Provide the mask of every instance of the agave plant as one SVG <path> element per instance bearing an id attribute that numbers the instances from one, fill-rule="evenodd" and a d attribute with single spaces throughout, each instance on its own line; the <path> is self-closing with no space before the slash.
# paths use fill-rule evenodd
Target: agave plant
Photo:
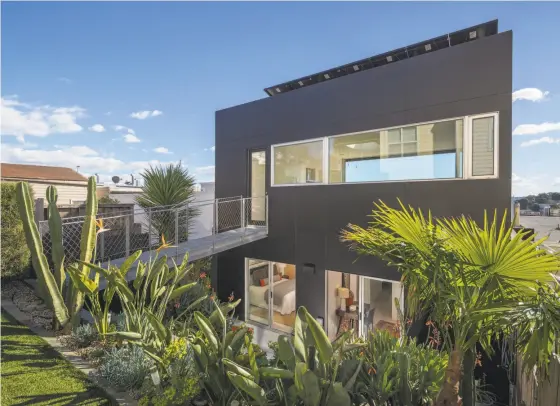
<path id="1" fill-rule="evenodd" d="M 351 224 L 342 234 L 342 240 L 349 243 L 351 248 L 361 254 L 378 256 L 402 272 L 402 281 L 408 293 L 406 309 L 410 318 L 427 317 L 440 327 L 444 345 L 449 352 L 449 360 L 442 386 L 435 402 L 436 406 L 460 404 L 460 388 L 465 406 L 474 406 L 474 388 L 473 371 L 475 364 L 475 346 L 478 341 L 487 352 L 492 352 L 491 339 L 510 326 L 506 318 L 498 315 L 524 314 L 525 319 L 533 317 L 518 303 L 525 303 L 535 297 L 540 282 L 547 283 L 552 281 L 551 273 L 560 271 L 560 258 L 538 248 L 544 239 L 533 241 L 523 232 L 514 235 L 512 226 L 508 225 L 506 212 L 500 221 L 496 213 L 491 220 L 486 213 L 482 225 L 467 217 L 434 220 L 429 212 L 426 216 L 419 210 L 401 205 L 400 209 L 394 209 L 381 202 L 376 204 L 372 214 L 373 219 L 367 229 Z M 551 347 L 552 341 L 548 328 L 560 333 L 560 320 L 556 317 L 534 326 L 541 329 L 535 333 L 546 339 L 533 341 L 531 347 L 521 347 L 523 360 L 543 368 L 549 362 L 549 358 L 534 355 Z"/>
<path id="2" fill-rule="evenodd" d="M 62 223 L 57 207 L 57 192 L 55 187 L 51 186 L 47 187 L 47 194 L 49 217 L 49 227 L 52 244 L 52 260 L 54 264 L 54 275 L 50 270 L 48 262 L 43 250 L 42 240 L 34 216 L 34 206 L 28 182 L 19 182 L 16 189 L 16 193 L 20 214 L 23 224 L 27 245 L 31 254 L 32 264 L 38 278 L 38 288 L 46 302 L 53 311 L 55 316 L 53 322 L 55 327 L 66 327 L 69 321 L 76 326 L 79 321 L 79 313 L 84 303 L 83 293 L 73 284 L 67 284 L 67 291 L 63 293 L 66 276 L 64 266 L 64 250 L 62 238 Z M 84 264 L 90 262 L 96 241 L 96 227 L 95 218 L 97 214 L 96 183 L 94 177 L 89 177 L 88 184 L 86 207 L 80 245 L 80 259 Z M 83 265 L 77 269 L 76 277 L 85 278 L 87 274 L 87 267 Z"/>

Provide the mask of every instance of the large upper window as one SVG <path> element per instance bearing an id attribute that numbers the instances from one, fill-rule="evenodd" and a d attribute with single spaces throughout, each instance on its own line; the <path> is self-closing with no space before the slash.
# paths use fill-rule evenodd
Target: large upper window
<path id="1" fill-rule="evenodd" d="M 282 185 L 308 183 L 347 183 L 468 178 L 497 176 L 497 148 L 497 113 L 465 117 L 393 128 L 376 130 L 332 137 L 296 144 L 273 146 L 274 166 L 273 185 Z"/>
<path id="2" fill-rule="evenodd" d="M 273 180 L 275 185 L 288 184 L 323 183 L 323 140 L 306 142 L 280 146 L 275 146 L 273 150 Z"/>

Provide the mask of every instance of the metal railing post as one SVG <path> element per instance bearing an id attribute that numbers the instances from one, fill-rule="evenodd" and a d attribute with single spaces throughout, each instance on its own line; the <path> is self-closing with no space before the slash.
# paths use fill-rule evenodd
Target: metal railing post
<path id="1" fill-rule="evenodd" d="M 215 233 L 218 234 L 219 232 L 219 201 L 216 200 L 215 203 Z"/>
<path id="2" fill-rule="evenodd" d="M 185 210 L 185 218 L 186 216 L 185 224 L 186 230 L 185 228 L 186 240 L 187 242 L 189 238 L 189 205 L 190 204 L 186 203 Z"/>
<path id="3" fill-rule="evenodd" d="M 246 228 L 245 223 L 245 199 L 243 198 L 241 198 L 241 226 L 242 228 Z"/>
<path id="4" fill-rule="evenodd" d="M 152 228 L 152 224 L 151 207 L 149 207 L 148 210 L 148 247 L 150 252 L 152 248 L 151 236 Z"/>
<path id="5" fill-rule="evenodd" d="M 128 257 L 130 254 L 130 216 L 126 215 L 125 218 L 125 255 Z"/>
<path id="6" fill-rule="evenodd" d="M 103 259 L 105 256 L 105 233 L 100 233 L 100 260 L 103 261 Z"/>
<path id="7" fill-rule="evenodd" d="M 176 208 L 175 211 L 175 235 L 176 253 L 176 257 L 178 256 L 179 244 L 179 208 Z"/>

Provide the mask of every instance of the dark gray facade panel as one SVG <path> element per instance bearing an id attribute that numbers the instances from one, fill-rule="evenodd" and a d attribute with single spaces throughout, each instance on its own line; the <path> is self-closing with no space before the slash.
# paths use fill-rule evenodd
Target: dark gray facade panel
<path id="1" fill-rule="evenodd" d="M 511 205 L 511 103 L 512 81 L 512 32 L 507 32 L 411 59 L 220 111 L 216 112 L 216 198 L 248 194 L 248 150 L 258 148 L 267 149 L 267 192 L 269 196 L 269 238 L 218 255 L 218 293 L 223 299 L 233 290 L 238 298 L 244 294 L 244 258 L 248 257 L 295 264 L 297 268 L 296 305 L 306 305 L 314 315 L 324 316 L 325 302 L 325 270 L 335 270 L 396 280 L 400 278 L 398 273 L 375 258 L 358 257 L 339 241 L 339 232 L 349 223 L 366 226 L 374 202 L 380 199 L 395 206 L 399 197 L 406 204 L 432 211 L 435 216 L 458 216 L 464 213 L 481 222 L 485 210 L 504 212 Z M 270 187 L 270 145 L 280 143 L 496 111 L 499 112 L 499 178 L 479 180 L 448 180 L 277 187 Z M 315 273 L 304 274 L 301 267 L 305 263 L 315 264 Z"/>

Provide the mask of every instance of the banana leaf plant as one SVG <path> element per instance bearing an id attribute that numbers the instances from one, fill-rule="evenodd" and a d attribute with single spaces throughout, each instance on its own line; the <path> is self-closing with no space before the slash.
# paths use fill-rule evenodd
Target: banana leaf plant
<path id="1" fill-rule="evenodd" d="M 44 253 L 42 241 L 34 215 L 34 203 L 31 197 L 30 188 L 28 182 L 18 182 L 16 189 L 16 196 L 25 234 L 27 245 L 30 251 L 33 267 L 37 276 L 39 292 L 54 314 L 53 326 L 56 330 L 60 327 L 67 328 L 80 322 L 79 314 L 84 304 L 82 293 L 75 284 L 65 284 L 66 276 L 64 265 L 64 254 L 62 222 L 57 206 L 57 189 L 53 186 L 48 186 L 46 196 L 49 203 L 48 209 L 49 217 L 48 222 L 52 246 L 51 253 L 54 266 L 54 273 L 50 270 L 47 258 Z M 86 209 L 80 243 L 80 259 L 85 263 L 90 262 L 96 243 L 96 225 L 95 220 L 97 213 L 96 182 L 94 177 L 89 177 L 88 182 Z M 82 266 L 78 276 L 82 278 L 86 276 L 85 270 Z"/>
<path id="2" fill-rule="evenodd" d="M 109 334 L 110 316 L 109 310 L 118 286 L 109 283 L 104 290 L 100 290 L 100 272 L 94 272 L 94 277 L 86 276 L 82 278 L 78 265 L 72 264 L 66 269 L 75 287 L 81 291 L 87 298 L 85 305 L 93 318 L 95 327 L 101 336 Z M 137 251 L 123 262 L 120 268 L 115 266 L 109 265 L 108 272 L 114 275 L 117 273 L 121 275 L 126 275 L 130 268 L 138 259 L 143 251 Z"/>
<path id="3" fill-rule="evenodd" d="M 255 385 L 264 385 L 268 382 L 273 382 L 276 393 L 271 398 L 281 405 L 328 406 L 350 406 L 357 378 L 364 364 L 355 356 L 366 344 L 350 342 L 351 332 L 346 332 L 331 342 L 320 324 L 304 307 L 299 307 L 294 327 L 294 340 L 282 335 L 278 340 L 278 360 L 276 365 L 257 368 L 251 364 L 249 368 L 244 368 L 227 360 L 223 360 L 232 372 L 227 375 L 237 388 L 260 405 L 267 404 L 267 399 L 263 398 L 264 390 L 258 391 Z"/>
<path id="4" fill-rule="evenodd" d="M 125 315 L 126 331 L 107 333 L 129 341 L 142 347 L 145 353 L 160 365 L 164 365 L 160 355 L 173 339 L 170 329 L 164 325 L 163 321 L 170 301 L 179 297 L 194 286 L 196 282 L 180 285 L 190 272 L 192 268 L 188 263 L 188 252 L 184 257 L 181 264 L 177 265 L 173 259 L 173 268 L 168 267 L 167 257 L 157 255 L 147 263 L 139 261 L 136 267 L 135 279 L 132 283 L 134 290 L 129 287 L 126 277 L 128 271 L 140 256 L 140 252 L 136 252 L 127 259 L 120 268 L 110 266 L 106 269 L 90 263 L 81 263 L 107 280 L 107 288 L 115 291 L 118 295 Z"/>
<path id="5" fill-rule="evenodd" d="M 230 405 L 233 400 L 238 400 L 244 404 L 248 402 L 262 405 L 266 404 L 266 391 L 259 386 L 258 369 L 259 361 L 266 357 L 257 345 L 251 342 L 250 328 L 244 327 L 237 327 L 228 331 L 229 327 L 227 320 L 228 315 L 238 306 L 240 300 L 233 302 L 229 302 L 221 306 L 216 303 L 214 312 L 208 317 L 199 311 L 194 312 L 194 318 L 199 331 L 188 339 L 193 350 L 195 362 L 198 370 L 201 375 L 201 386 L 212 404 L 225 406 Z"/>
<path id="6" fill-rule="evenodd" d="M 527 312 L 523 303 L 532 302 L 539 290 L 539 282 L 547 284 L 553 281 L 551 274 L 560 271 L 560 258 L 539 248 L 546 238 L 534 241 L 524 232 L 515 233 L 506 212 L 500 221 L 496 212 L 491 219 L 485 212 L 482 225 L 467 217 L 434 219 L 429 211 L 426 217 L 420 210 L 404 206 L 399 200 L 400 208 L 392 208 L 382 202 L 376 204 L 372 214 L 372 220 L 367 228 L 351 224 L 342 233 L 342 240 L 360 254 L 379 257 L 400 271 L 407 294 L 407 316 L 412 319 L 427 318 L 437 326 L 443 339 L 441 343 L 449 353 L 448 367 L 434 406 L 474 405 L 474 388 L 475 346 L 478 342 L 487 353 L 492 354 L 492 339 L 498 338 L 503 330 L 510 327 L 509 319 L 515 315 L 529 322 L 540 315 L 547 318 L 547 322 L 534 324 L 540 329 L 535 336 L 545 337 L 541 340 L 532 340 L 531 346 L 519 347 L 523 361 L 545 371 L 550 358 L 536 356 L 541 350 L 549 354 L 554 340 L 549 329 L 560 333 L 560 321 L 549 312 Z"/>

